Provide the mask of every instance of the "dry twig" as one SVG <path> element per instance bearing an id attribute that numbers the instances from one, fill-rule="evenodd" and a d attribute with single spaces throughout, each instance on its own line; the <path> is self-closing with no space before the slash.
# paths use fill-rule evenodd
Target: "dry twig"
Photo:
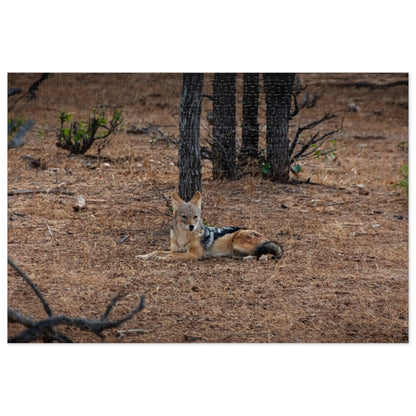
<path id="1" fill-rule="evenodd" d="M 75 195 L 73 194 L 75 193 L 63 190 L 62 190 L 58 188 L 55 188 L 51 190 L 40 189 L 36 190 L 14 190 L 8 191 L 8 196 L 24 195 L 29 194 L 45 193 L 46 194 L 62 194 L 71 196 Z"/>

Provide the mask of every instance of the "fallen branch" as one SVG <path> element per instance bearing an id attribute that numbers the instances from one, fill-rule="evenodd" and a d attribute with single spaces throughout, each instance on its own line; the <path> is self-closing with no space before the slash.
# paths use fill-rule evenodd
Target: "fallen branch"
<path id="1" fill-rule="evenodd" d="M 39 79 L 33 83 L 29 89 L 26 94 L 26 97 L 28 100 L 29 101 L 34 99 L 36 95 L 36 93 L 41 83 L 48 78 L 51 74 L 47 73 L 43 73 Z"/>
<path id="2" fill-rule="evenodd" d="M 50 307 L 36 286 L 24 272 L 8 257 L 8 264 L 15 269 L 18 273 L 32 289 L 40 300 L 43 306 L 45 311 L 50 318 L 53 314 Z M 27 327 L 32 327 L 36 322 L 32 320 L 32 319 L 21 314 L 18 311 L 8 308 L 8 318 L 9 322 L 17 322 L 21 323 Z M 52 325 L 44 335 L 44 339 L 47 343 L 55 340 L 59 342 L 72 342 L 64 334 L 60 334 Z"/>
<path id="3" fill-rule="evenodd" d="M 36 190 L 14 190 L 8 191 L 8 196 L 22 195 L 31 194 L 43 193 L 46 194 L 62 194 L 72 196 L 74 195 L 74 193 L 69 191 L 61 190 L 59 188 L 55 188 L 52 190 L 46 190 L 42 189 Z"/>
<path id="4" fill-rule="evenodd" d="M 150 123 L 148 123 L 149 127 L 149 131 L 151 129 L 155 131 L 160 137 L 155 138 L 158 140 L 163 140 L 168 143 L 172 144 L 177 147 L 179 147 L 179 142 L 177 139 L 173 139 L 168 136 L 159 129 L 158 126 L 156 126 Z"/>
<path id="5" fill-rule="evenodd" d="M 48 316 L 52 316 L 52 311 L 40 292 L 36 286 L 24 272 L 8 257 L 8 264 L 18 272 L 18 273 L 32 289 L 40 300 Z"/>
<path id="6" fill-rule="evenodd" d="M 15 269 L 32 289 L 41 301 L 48 316 L 49 317 L 40 321 L 36 321 L 31 318 L 24 315 L 17 310 L 8 308 L 8 323 L 19 323 L 24 325 L 28 328 L 17 335 L 8 339 L 8 342 L 12 343 L 29 342 L 41 339 L 47 342 L 53 341 L 62 342 L 72 342 L 69 338 L 64 335 L 59 333 L 54 327 L 61 325 L 71 326 L 91 332 L 103 338 L 102 332 L 107 329 L 118 327 L 123 323 L 132 318 L 145 307 L 145 295 L 141 295 L 140 304 L 128 314 L 119 320 L 113 321 L 108 321 L 108 316 L 116 304 L 124 296 L 121 294 L 117 295 L 110 303 L 103 315 L 99 320 L 90 320 L 82 318 L 70 317 L 64 315 L 54 316 L 48 304 L 36 286 L 22 270 L 8 257 L 8 264 Z"/>
<path id="7" fill-rule="evenodd" d="M 19 323 L 29 328 L 34 326 L 38 323 L 29 317 L 25 316 L 18 311 L 8 308 L 8 323 Z M 60 333 L 52 326 L 48 328 L 48 330 L 44 332 L 43 337 L 44 341 L 48 342 L 73 343 L 70 339 L 64 335 Z M 8 342 L 23 342 L 25 341 L 13 340 L 17 337 L 12 337 L 14 338 L 9 338 Z"/>
<path id="8" fill-rule="evenodd" d="M 358 201 L 354 200 L 352 201 L 346 201 L 330 203 L 326 203 L 325 206 L 330 206 L 341 205 L 355 203 L 361 203 L 364 201 Z"/>
<path id="9" fill-rule="evenodd" d="M 348 87 L 362 88 L 377 89 L 386 89 L 398 86 L 408 86 L 408 80 L 400 80 L 386 83 L 372 83 L 367 81 L 349 82 L 327 82 L 325 86 Z"/>
<path id="10" fill-rule="evenodd" d="M 136 232 L 145 230 L 149 228 L 150 227 L 143 227 L 141 228 L 136 229 L 126 228 L 116 229 L 108 231 L 102 232 L 94 232 L 96 231 L 91 232 L 92 234 L 101 235 L 111 235 L 115 233 L 117 233 L 123 235 L 124 235 L 129 232 Z"/>
<path id="11" fill-rule="evenodd" d="M 19 94 L 23 91 L 22 90 L 21 88 L 11 88 L 9 89 L 8 90 L 8 97 Z"/>
<path id="12" fill-rule="evenodd" d="M 116 332 L 120 334 L 133 333 L 147 333 L 151 331 L 139 328 L 135 328 L 137 329 L 129 329 L 123 330 L 119 330 Z"/>
<path id="13" fill-rule="evenodd" d="M 51 236 L 53 239 L 53 233 L 49 225 L 46 223 L 46 225 Z"/>
<path id="14" fill-rule="evenodd" d="M 41 83 L 47 79 L 51 74 L 47 73 L 43 73 L 40 78 L 31 85 L 29 89 L 26 93 L 25 95 L 20 95 L 14 103 L 9 107 L 9 111 L 11 111 L 25 96 L 26 98 L 26 104 L 23 104 L 23 107 L 28 103 L 32 101 L 36 96 L 36 93 Z M 8 94 L 9 97 L 16 94 L 16 92 L 15 91 L 12 95 Z M 20 90 L 15 88 L 14 88 L 11 90 Z"/>
<path id="15" fill-rule="evenodd" d="M 127 315 L 123 318 L 116 321 L 107 321 L 104 317 L 99 320 L 89 320 L 82 318 L 73 318 L 65 315 L 53 316 L 38 322 L 32 326 L 13 337 L 8 339 L 8 342 L 15 343 L 30 342 L 41 338 L 56 326 L 63 325 L 76 327 L 82 330 L 86 330 L 102 337 L 102 332 L 107 329 L 118 327 L 123 323 L 133 317 L 145 307 L 145 295 L 142 295 L 140 304 Z M 11 309 L 14 318 L 13 322 L 18 322 L 18 315 Z M 115 298 L 112 302 L 111 308 L 114 302 L 119 299 Z M 10 308 L 8 310 L 10 314 Z"/>
<path id="16" fill-rule="evenodd" d="M 124 236 L 121 240 L 120 240 L 116 243 L 121 244 L 125 242 L 123 241 L 126 241 L 129 237 L 129 235 Z"/>
<path id="17" fill-rule="evenodd" d="M 126 334 L 145 334 L 151 332 L 149 331 L 144 329 L 138 328 L 134 329 L 118 330 L 117 333 L 119 338 L 122 339 L 124 338 Z"/>

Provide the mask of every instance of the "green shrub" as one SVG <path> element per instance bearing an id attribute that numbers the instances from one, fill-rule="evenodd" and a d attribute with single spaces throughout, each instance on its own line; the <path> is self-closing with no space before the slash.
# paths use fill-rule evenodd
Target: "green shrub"
<path id="1" fill-rule="evenodd" d="M 70 151 L 71 154 L 83 154 L 87 152 L 96 139 L 105 139 L 113 133 L 122 123 L 121 110 L 115 109 L 110 123 L 108 125 L 104 112 L 103 107 L 99 113 L 95 108 L 88 122 L 83 122 L 71 121 L 72 115 L 62 110 L 59 117 L 60 121 L 60 126 L 58 134 L 57 146 Z M 98 154 L 103 149 L 107 141 L 103 141 L 98 148 Z"/>

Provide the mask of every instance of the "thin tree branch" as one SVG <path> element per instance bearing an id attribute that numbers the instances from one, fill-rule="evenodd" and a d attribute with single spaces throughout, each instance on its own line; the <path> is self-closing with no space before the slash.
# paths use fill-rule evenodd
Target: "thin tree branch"
<path id="1" fill-rule="evenodd" d="M 320 124 L 337 116 L 336 114 L 328 113 L 320 119 L 312 122 L 304 126 L 298 126 L 298 129 L 289 149 L 289 157 L 291 158 L 290 162 L 291 164 L 295 161 L 305 157 L 305 152 L 313 145 L 319 144 L 319 146 L 315 146 L 313 152 L 308 154 L 309 155 L 316 152 L 316 149 L 329 140 L 334 138 L 330 137 L 341 129 L 331 131 L 319 137 L 319 131 L 312 136 L 310 140 L 303 144 L 302 148 L 292 157 L 301 135 L 305 130 L 309 130 L 314 128 Z"/>
<path id="2" fill-rule="evenodd" d="M 8 196 L 24 195 L 29 194 L 45 193 L 46 194 L 62 194 L 72 196 L 75 194 L 72 192 L 67 191 L 63 190 L 59 190 L 59 188 L 56 188 L 52 190 L 38 189 L 40 190 L 14 190 L 8 191 Z"/>
<path id="3" fill-rule="evenodd" d="M 32 100 L 35 98 L 36 92 L 42 82 L 48 78 L 51 74 L 47 73 L 43 73 L 41 77 L 36 81 L 33 83 L 29 89 L 26 94 L 28 101 Z"/>
<path id="4" fill-rule="evenodd" d="M 345 87 L 354 87 L 358 89 L 361 88 L 369 88 L 370 90 L 377 89 L 386 89 L 398 86 L 408 86 L 408 80 L 398 80 L 393 82 L 383 83 L 372 83 L 367 81 L 349 82 L 326 82 L 326 86 Z"/>
<path id="5" fill-rule="evenodd" d="M 24 272 L 8 257 L 8 264 L 16 270 L 25 281 L 32 289 L 40 300 L 48 316 L 52 316 L 53 314 L 51 309 L 36 286 Z"/>

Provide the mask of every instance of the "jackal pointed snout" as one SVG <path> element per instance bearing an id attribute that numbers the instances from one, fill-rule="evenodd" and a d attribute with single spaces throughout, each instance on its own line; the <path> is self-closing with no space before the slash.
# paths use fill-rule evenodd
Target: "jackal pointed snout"
<path id="1" fill-rule="evenodd" d="M 194 231 L 195 227 L 194 225 L 190 224 L 189 226 L 189 230 L 192 231 Z"/>

